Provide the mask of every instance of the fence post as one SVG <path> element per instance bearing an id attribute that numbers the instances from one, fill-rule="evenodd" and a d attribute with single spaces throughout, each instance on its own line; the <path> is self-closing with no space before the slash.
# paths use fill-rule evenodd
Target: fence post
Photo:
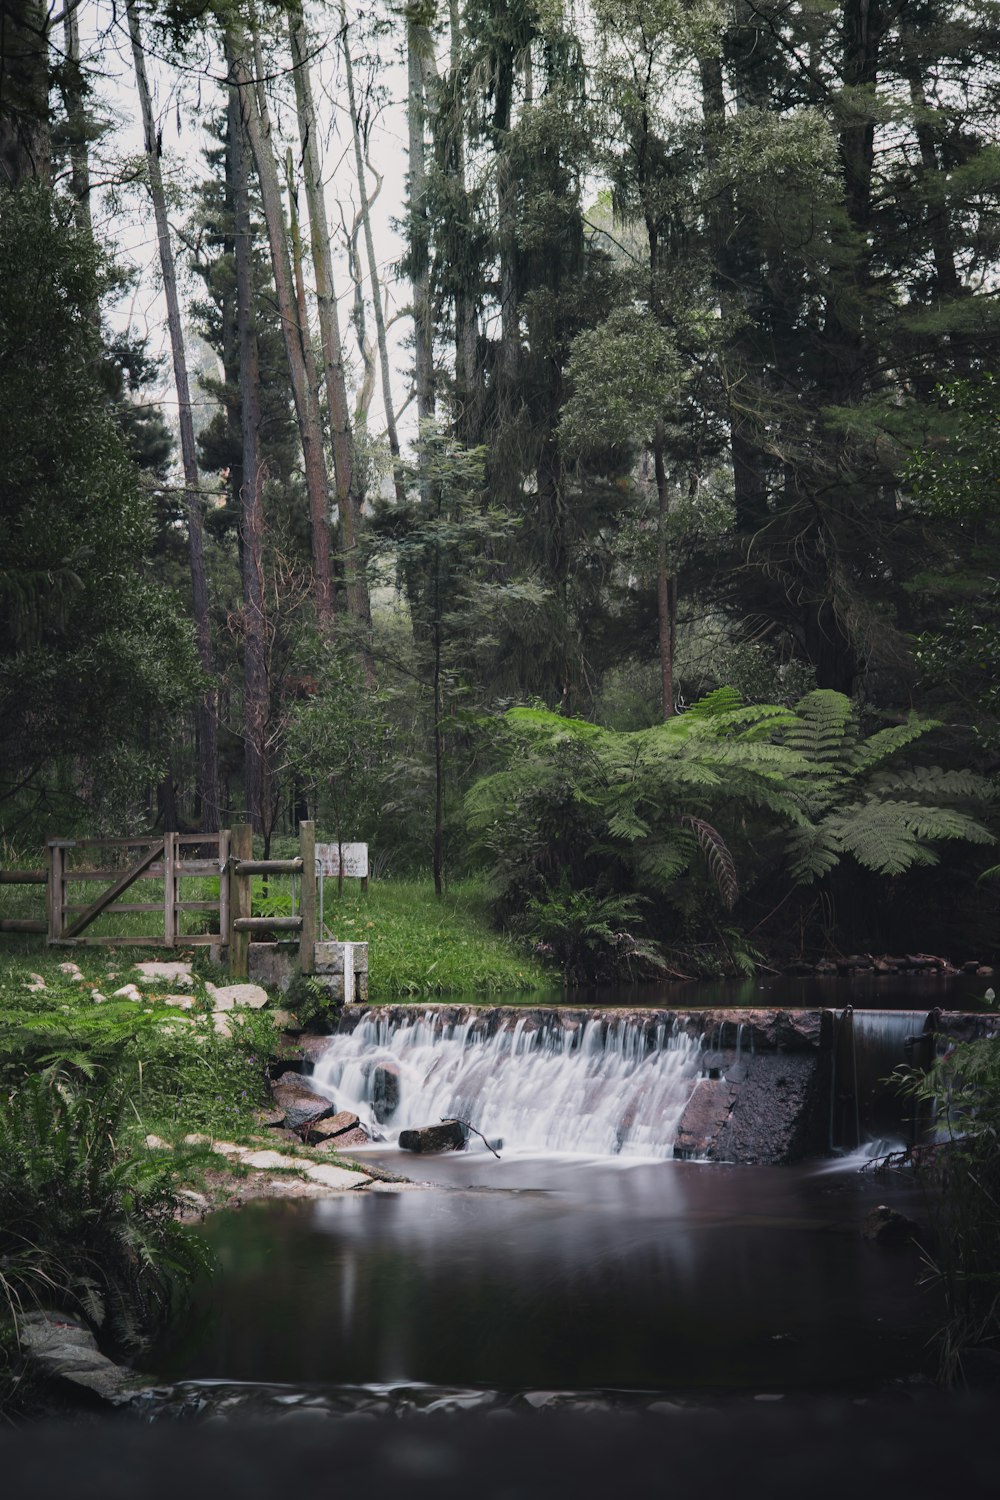
<path id="1" fill-rule="evenodd" d="M 173 948 L 176 944 L 177 934 L 177 883 L 176 870 L 177 848 L 177 833 L 173 832 L 164 834 L 163 874 L 164 888 L 164 946 Z"/>
<path id="2" fill-rule="evenodd" d="M 57 840 L 48 840 L 47 921 L 48 925 L 47 938 L 48 943 L 57 942 L 62 938 L 63 922 L 65 853 L 62 842 Z"/>
<path id="3" fill-rule="evenodd" d="M 230 875 L 229 870 L 230 848 L 230 834 L 228 828 L 219 831 L 218 840 L 219 890 L 219 926 L 220 942 L 228 947 L 232 938 L 230 922 Z"/>
<path id="4" fill-rule="evenodd" d="M 230 837 L 229 882 L 229 909 L 230 919 L 229 942 L 229 965 L 231 978 L 247 979 L 249 975 L 249 933 L 235 931 L 235 923 L 237 919 L 251 916 L 252 907 L 251 880 L 249 876 L 240 876 L 237 869 L 238 861 L 252 859 L 252 828 L 247 823 L 233 826 Z"/>
<path id="5" fill-rule="evenodd" d="M 315 968 L 315 950 L 317 931 L 315 854 L 315 823 L 311 820 L 299 823 L 299 850 L 303 865 L 301 878 L 300 913 L 302 924 L 300 933 L 299 966 L 302 973 L 311 975 Z"/>

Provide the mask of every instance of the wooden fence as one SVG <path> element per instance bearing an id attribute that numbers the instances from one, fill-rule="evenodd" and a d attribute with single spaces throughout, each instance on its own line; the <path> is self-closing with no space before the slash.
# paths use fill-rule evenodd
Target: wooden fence
<path id="1" fill-rule="evenodd" d="M 232 975 L 247 977 L 250 939 L 255 935 L 298 934 L 300 967 L 305 974 L 314 972 L 317 927 L 315 829 L 312 821 L 300 823 L 298 856 L 292 859 L 254 860 L 251 829 L 245 824 L 213 834 L 167 834 L 159 838 L 49 840 L 46 869 L 0 870 L 0 885 L 46 886 L 46 918 L 0 918 L 0 932 L 45 933 L 49 944 L 69 947 L 87 944 L 145 945 L 168 948 L 227 943 Z M 253 876 L 300 876 L 299 912 L 290 916 L 252 917 L 252 880 Z M 127 914 L 159 914 L 163 932 L 96 934 L 91 929 L 98 918 Z M 181 888 L 183 879 L 218 877 L 218 896 L 185 900 Z M 162 881 L 162 895 L 151 901 L 121 900 L 132 887 L 151 880 Z M 213 931 L 184 932 L 183 913 L 194 911 L 216 915 Z"/>

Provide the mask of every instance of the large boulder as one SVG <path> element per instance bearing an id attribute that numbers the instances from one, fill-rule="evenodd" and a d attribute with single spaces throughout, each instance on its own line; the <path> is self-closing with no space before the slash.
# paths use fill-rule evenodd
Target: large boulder
<path id="1" fill-rule="evenodd" d="M 272 1098 L 276 1107 L 284 1110 L 284 1127 L 299 1132 L 334 1114 L 335 1110 L 331 1102 L 312 1091 L 298 1074 L 292 1075 L 286 1074 L 271 1085 Z"/>
<path id="2" fill-rule="evenodd" d="M 462 1123 L 456 1120 L 447 1120 L 440 1123 L 402 1131 L 398 1143 L 401 1149 L 423 1154 L 464 1149 L 466 1142 L 466 1130 Z"/>
<path id="3" fill-rule="evenodd" d="M 18 1339 L 21 1353 L 27 1365 L 39 1376 L 66 1382 L 104 1401 L 115 1403 L 126 1399 L 139 1382 L 133 1373 L 118 1366 L 99 1351 L 93 1334 L 74 1318 L 56 1312 L 32 1311 L 18 1318 Z"/>

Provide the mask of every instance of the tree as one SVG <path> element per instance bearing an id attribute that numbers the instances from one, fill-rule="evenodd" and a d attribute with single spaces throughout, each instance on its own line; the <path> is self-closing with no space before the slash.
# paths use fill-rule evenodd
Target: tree
<path id="1" fill-rule="evenodd" d="M 187 363 L 170 230 L 139 18 L 135 0 L 128 4 L 128 22 L 142 116 L 149 187 L 153 205 L 172 356 L 185 491 L 190 572 L 196 637 L 201 668 L 208 684 L 198 707 L 198 778 L 199 822 L 204 831 L 216 831 L 220 825 L 218 762 L 217 708 L 210 616 L 199 477 Z"/>
<path id="2" fill-rule="evenodd" d="M 198 677 L 190 633 L 176 600 L 155 586 L 146 569 L 152 517 L 108 397 L 104 377 L 105 354 L 91 314 L 110 275 L 87 234 L 72 227 L 71 205 L 58 203 L 42 187 L 26 183 L 4 196 L 0 227 L 0 587 L 4 602 L 0 638 L 0 759 L 5 821 L 44 807 L 53 795 L 106 807 L 120 819 L 164 763 L 164 742 L 173 718 L 189 703 Z"/>
<path id="3" fill-rule="evenodd" d="M 451 715 L 467 681 L 479 676 L 483 659 L 496 649 L 497 636 L 514 611 L 529 611 L 541 602 L 537 589 L 512 579 L 499 580 L 489 558 L 490 549 L 512 531 L 514 520 L 488 501 L 484 491 L 484 455 L 481 449 L 465 449 L 433 423 L 422 428 L 408 505 L 385 507 L 373 522 L 375 554 L 390 563 L 409 607 L 413 641 L 412 662 L 391 661 L 417 680 L 426 694 L 433 771 L 432 868 L 436 894 L 443 894 L 445 870 L 446 739 Z"/>

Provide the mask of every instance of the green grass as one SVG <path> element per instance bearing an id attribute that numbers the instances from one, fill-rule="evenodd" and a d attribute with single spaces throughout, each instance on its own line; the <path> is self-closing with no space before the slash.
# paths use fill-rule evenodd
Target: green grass
<path id="1" fill-rule="evenodd" d="M 489 920 L 487 891 L 482 881 L 457 881 L 439 901 L 429 880 L 373 880 L 365 896 L 354 881 L 345 881 L 343 895 L 338 901 L 335 881 L 327 881 L 324 892 L 324 913 L 327 932 L 339 941 L 369 942 L 369 1002 L 386 1002 L 423 997 L 451 996 L 493 1000 L 531 995 L 559 984 L 558 976 L 541 964 L 524 945 L 493 930 Z"/>
<path id="2" fill-rule="evenodd" d="M 36 939 L 34 949 L 0 957 L 0 1084 L 63 1058 L 84 1074 L 123 1071 L 134 1077 L 134 1108 L 129 1133 L 139 1142 L 147 1131 L 173 1141 L 193 1130 L 245 1140 L 257 1133 L 254 1111 L 268 1099 L 263 1069 L 276 1046 L 277 1030 L 266 1010 L 231 1012 L 232 1038 L 216 1034 L 209 1014 L 210 1004 L 202 982 L 196 979 L 194 1009 L 182 1011 L 163 1003 L 164 996 L 178 989 L 167 981 L 141 982 L 131 968 L 135 960 L 151 956 L 148 948 L 48 950 Z M 114 999 L 114 988 L 138 981 L 143 1000 Z M 62 973 L 59 966 L 69 961 L 79 966 L 83 980 Z M 32 972 L 43 977 L 46 989 L 33 991 L 28 988 Z M 94 990 L 107 998 L 95 1002 Z"/>

